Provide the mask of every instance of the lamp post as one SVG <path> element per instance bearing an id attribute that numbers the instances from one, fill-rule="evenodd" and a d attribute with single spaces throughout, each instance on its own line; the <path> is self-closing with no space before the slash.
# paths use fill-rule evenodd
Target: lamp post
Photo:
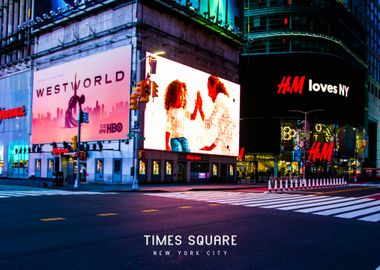
<path id="1" fill-rule="evenodd" d="M 139 110 L 136 110 L 136 116 L 137 120 L 134 122 L 133 135 L 134 141 L 133 158 L 134 168 L 133 175 L 132 190 L 137 190 L 138 188 L 137 170 L 138 164 L 138 152 L 140 135 L 139 120 Z M 138 68 L 140 71 L 140 66 L 142 62 L 149 58 L 153 58 L 156 56 L 165 54 L 165 52 L 164 51 L 160 51 L 151 54 L 140 59 L 138 63 L 139 64 Z"/>
<path id="2" fill-rule="evenodd" d="M 308 114 L 315 112 L 321 112 L 325 110 L 323 109 L 315 109 L 313 110 L 308 111 L 294 110 L 289 110 L 289 112 L 295 112 L 304 114 L 304 146 L 303 161 L 304 165 L 303 174 L 303 179 L 306 179 L 306 153 L 307 129 L 307 118 Z"/>

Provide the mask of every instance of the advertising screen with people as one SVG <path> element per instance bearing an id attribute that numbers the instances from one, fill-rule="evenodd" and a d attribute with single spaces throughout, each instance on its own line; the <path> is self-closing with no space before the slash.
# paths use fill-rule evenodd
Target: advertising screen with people
<path id="1" fill-rule="evenodd" d="M 239 144 L 240 86 L 237 84 L 219 77 L 155 55 L 156 61 L 156 73 L 151 75 L 150 79 L 158 84 L 159 95 L 148 103 L 145 110 L 144 143 L 144 148 L 180 152 L 206 153 L 218 155 L 237 156 Z M 151 68 L 147 60 L 147 71 Z"/>
<path id="2" fill-rule="evenodd" d="M 131 58 L 131 46 L 125 46 L 96 54 L 73 61 L 36 71 L 34 75 L 33 96 L 32 144 L 68 141 L 78 132 L 78 115 L 80 110 L 88 113 L 89 123 L 83 123 L 81 129 L 81 140 L 86 141 L 120 139 L 124 138 L 129 131 L 129 99 Z"/>

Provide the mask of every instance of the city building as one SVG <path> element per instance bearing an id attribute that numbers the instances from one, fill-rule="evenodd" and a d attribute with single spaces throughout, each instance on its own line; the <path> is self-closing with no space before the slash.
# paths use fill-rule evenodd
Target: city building
<path id="1" fill-rule="evenodd" d="M 258 178 L 269 175 L 311 177 L 342 176 L 356 178 L 367 167 L 379 167 L 378 118 L 378 76 L 379 72 L 377 35 L 378 31 L 377 4 L 371 1 L 299 0 L 244 0 L 244 29 L 248 40 L 241 57 L 242 104 L 241 109 L 241 145 L 245 150 L 246 156 L 239 164 L 239 174 Z"/>
<path id="2" fill-rule="evenodd" d="M 215 181 L 236 181 L 236 160 L 239 150 L 239 113 L 240 108 L 239 61 L 239 50 L 245 42 L 240 28 L 241 12 L 240 1 L 226 0 L 221 1 L 199 0 L 184 1 L 162 0 L 123 0 L 40 1 L 24 0 L 16 1 L 0 0 L 1 28 L 0 71 L 0 177 L 31 178 L 53 178 L 60 174 L 70 185 L 79 176 L 80 180 L 89 182 L 130 184 L 135 178 L 142 182 Z"/>

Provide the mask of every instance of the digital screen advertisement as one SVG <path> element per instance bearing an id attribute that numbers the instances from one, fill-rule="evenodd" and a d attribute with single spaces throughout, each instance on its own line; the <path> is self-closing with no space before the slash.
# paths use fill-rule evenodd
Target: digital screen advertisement
<path id="1" fill-rule="evenodd" d="M 240 79 L 245 83 L 242 87 L 242 104 L 243 118 L 248 117 L 296 117 L 303 118 L 303 114 L 291 112 L 291 110 L 307 111 L 318 110 L 308 115 L 308 119 L 321 119 L 333 123 L 346 123 L 354 125 L 364 125 L 364 107 L 365 75 L 364 70 L 348 61 L 340 58 L 326 55 L 300 54 L 294 55 L 278 54 L 274 56 L 268 55 L 257 56 L 243 59 L 243 66 Z M 347 111 L 354 110 L 349 115 Z"/>
<path id="2" fill-rule="evenodd" d="M 33 17 L 42 17 L 44 13 L 48 15 L 50 15 L 50 11 L 58 12 L 58 8 L 62 8 L 63 10 L 67 9 L 66 5 L 68 4 L 72 6 L 74 6 L 74 0 L 37 0 L 39 1 L 35 1 L 35 16 Z"/>
<path id="3" fill-rule="evenodd" d="M 81 141 L 87 141 L 121 139 L 129 132 L 129 99 L 131 60 L 131 46 L 125 46 L 76 60 L 44 69 L 39 70 L 34 73 L 33 98 L 32 144 L 68 141 L 79 131 L 77 122 L 80 109 L 88 114 L 90 123 L 81 123 Z"/>
<path id="4" fill-rule="evenodd" d="M 207 153 L 217 155 L 238 156 L 239 147 L 240 85 L 216 76 L 159 56 L 153 56 L 157 59 L 156 74 L 152 74 L 150 79 L 157 83 L 159 91 L 157 96 L 147 104 L 145 111 L 144 148 L 180 152 Z M 147 59 L 146 70 L 150 69 L 149 63 Z"/>

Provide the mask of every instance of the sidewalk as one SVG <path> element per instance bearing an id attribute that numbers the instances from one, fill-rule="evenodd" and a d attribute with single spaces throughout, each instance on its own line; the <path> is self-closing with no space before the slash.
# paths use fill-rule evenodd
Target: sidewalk
<path id="1" fill-rule="evenodd" d="M 92 183 L 80 183 L 78 189 L 78 190 L 83 191 L 113 192 L 173 192 L 220 190 L 234 190 L 261 189 L 266 190 L 267 185 L 263 183 L 191 183 L 176 183 L 138 184 L 138 190 L 132 191 L 132 186 L 127 184 L 114 184 Z M 73 185 L 66 185 L 62 187 L 57 187 L 53 186 L 51 181 L 44 179 L 11 179 L 8 178 L 4 179 L 0 179 L 0 185 L 26 186 L 62 190 L 75 190 Z"/>

